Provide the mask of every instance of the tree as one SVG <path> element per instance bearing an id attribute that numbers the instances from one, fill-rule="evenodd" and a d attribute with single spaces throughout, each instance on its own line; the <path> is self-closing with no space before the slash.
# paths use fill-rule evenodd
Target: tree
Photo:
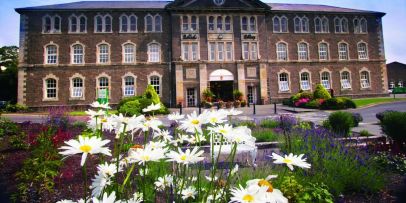
<path id="1" fill-rule="evenodd" d="M 17 84 L 18 76 L 17 78 L 18 71 L 17 66 L 18 68 L 18 47 L 14 46 L 5 46 L 0 48 L 0 68 L 1 66 L 0 75 L 0 86 L 2 90 L 1 92 L 0 90 L 0 100 L 10 101 L 13 103 L 15 103 L 17 99 Z"/>

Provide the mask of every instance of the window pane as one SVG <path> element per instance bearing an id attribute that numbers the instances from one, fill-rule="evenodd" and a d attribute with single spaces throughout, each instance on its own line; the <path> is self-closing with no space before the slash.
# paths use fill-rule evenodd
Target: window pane
<path id="1" fill-rule="evenodd" d="M 299 18 L 295 18 L 294 22 L 295 26 L 294 24 L 295 30 L 295 32 L 301 32 L 301 19 Z"/>
<path id="2" fill-rule="evenodd" d="M 209 18 L 209 29 L 210 31 L 214 31 L 214 18 L 215 17 L 211 16 Z"/>
<path id="3" fill-rule="evenodd" d="M 197 61 L 198 59 L 198 43 L 192 43 L 192 59 L 193 61 Z"/>
<path id="4" fill-rule="evenodd" d="M 121 19 L 121 31 L 123 32 L 127 32 L 128 30 L 128 22 L 127 22 L 128 20 L 126 16 L 122 16 Z"/>
<path id="5" fill-rule="evenodd" d="M 277 48 L 277 59 L 282 61 L 286 61 L 287 59 L 287 45 L 283 43 L 278 43 Z"/>
<path id="6" fill-rule="evenodd" d="M 310 90 L 310 86 L 309 73 L 305 73 L 307 72 L 303 73 L 302 73 L 300 77 L 301 77 L 300 80 L 301 78 L 300 82 L 301 80 L 301 89 L 304 90 Z"/>
<path id="7" fill-rule="evenodd" d="M 344 18 L 343 18 L 341 22 L 342 22 L 342 32 L 346 33 L 347 31 L 348 33 L 348 20 Z"/>
<path id="8" fill-rule="evenodd" d="M 302 32 L 309 32 L 309 22 L 308 18 L 304 17 L 302 19 Z"/>
<path id="9" fill-rule="evenodd" d="M 322 84 L 325 89 L 330 89 L 330 74 L 328 72 L 324 72 L 322 73 L 321 82 Z"/>
<path id="10" fill-rule="evenodd" d="M 322 27 L 321 23 L 321 19 L 320 18 L 316 18 L 315 21 L 315 31 L 318 32 L 322 32 L 321 27 Z"/>
<path id="11" fill-rule="evenodd" d="M 248 42 L 244 42 L 243 45 L 243 59 L 248 60 L 249 58 L 249 44 Z"/>
<path id="12" fill-rule="evenodd" d="M 224 59 L 224 43 L 218 43 L 218 59 L 219 61 L 223 61 Z"/>
<path id="13" fill-rule="evenodd" d="M 149 47 L 149 62 L 160 62 L 160 48 L 158 44 L 150 44 Z"/>
<path id="14" fill-rule="evenodd" d="M 182 27 L 183 31 L 187 31 L 189 28 L 188 16 L 183 16 L 182 21 Z"/>
<path id="15" fill-rule="evenodd" d="M 137 30 L 137 20 L 136 16 L 131 16 L 130 19 L 130 32 L 136 32 Z"/>
<path id="16" fill-rule="evenodd" d="M 99 63 L 108 63 L 109 61 L 109 46 L 105 44 L 101 44 L 103 45 L 99 45 Z"/>
<path id="17" fill-rule="evenodd" d="M 60 31 L 61 25 L 61 21 L 60 17 L 56 17 L 58 16 L 54 17 L 54 31 L 56 32 L 60 32 L 61 30 Z"/>
<path id="18" fill-rule="evenodd" d="M 220 16 L 218 16 L 217 19 L 217 31 L 221 31 L 223 26 L 223 18 Z"/>
<path id="19" fill-rule="evenodd" d="M 161 16 L 155 16 L 155 31 L 157 32 L 161 32 Z"/>
<path id="20" fill-rule="evenodd" d="M 105 19 L 105 32 L 111 32 L 112 30 L 112 20 L 110 16 L 106 16 Z"/>
<path id="21" fill-rule="evenodd" d="M 339 46 L 339 59 L 342 60 L 347 60 L 348 58 L 348 48 L 347 44 L 343 43 L 340 43 Z"/>
<path id="22" fill-rule="evenodd" d="M 273 20 L 273 28 L 274 32 L 281 32 L 280 25 L 280 19 L 279 18 L 275 16 Z"/>
<path id="23" fill-rule="evenodd" d="M 47 64 L 56 64 L 57 62 L 57 47 L 54 45 L 49 45 L 49 47 L 48 45 L 46 49 L 47 57 Z"/>
<path id="24" fill-rule="evenodd" d="M 361 87 L 364 88 L 368 88 L 370 87 L 369 72 L 365 71 L 361 72 Z"/>
<path id="25" fill-rule="evenodd" d="M 250 31 L 256 31 L 256 18 L 255 17 L 251 17 L 250 20 Z"/>
<path id="26" fill-rule="evenodd" d="M 209 60 L 211 61 L 215 61 L 215 43 L 211 42 L 210 44 L 209 42 L 209 53 L 210 51 L 209 56 Z"/>
<path id="27" fill-rule="evenodd" d="M 46 33 L 50 33 L 51 31 L 51 19 L 50 17 L 46 17 L 44 21 L 44 32 Z"/>
<path id="28" fill-rule="evenodd" d="M 243 31 L 247 31 L 248 29 L 248 21 L 247 17 L 242 17 L 242 29 Z"/>
<path id="29" fill-rule="evenodd" d="M 225 19 L 225 30 L 227 31 L 231 31 L 231 17 L 227 16 Z"/>
<path id="30" fill-rule="evenodd" d="M 232 61 L 233 57 L 232 54 L 233 56 L 233 47 L 231 42 L 227 42 L 227 46 L 226 50 L 227 54 L 227 61 Z"/>
<path id="31" fill-rule="evenodd" d="M 152 32 L 153 30 L 153 21 L 152 16 L 147 16 L 146 19 L 146 29 L 148 32 Z"/>
<path id="32" fill-rule="evenodd" d="M 73 16 L 70 18 L 71 22 L 70 20 L 71 23 L 70 32 L 77 32 L 77 18 L 74 16 Z"/>
<path id="33" fill-rule="evenodd" d="M 282 32 L 288 32 L 288 19 L 286 17 L 282 17 L 281 20 L 281 26 Z"/>
<path id="34" fill-rule="evenodd" d="M 322 60 L 328 60 L 328 45 L 326 43 L 322 43 L 320 44 L 319 45 L 319 59 Z"/>
<path id="35" fill-rule="evenodd" d="M 72 82 L 72 92 L 71 97 L 79 98 L 83 96 L 83 80 L 80 78 L 74 78 Z"/>
<path id="36" fill-rule="evenodd" d="M 258 50 L 257 43 L 251 43 L 251 60 L 257 60 L 258 58 Z"/>
<path id="37" fill-rule="evenodd" d="M 338 33 L 342 32 L 341 29 L 342 31 L 341 26 L 341 20 L 337 18 L 336 18 L 334 22 L 335 22 L 335 32 Z"/>
<path id="38" fill-rule="evenodd" d="M 368 59 L 367 45 L 364 43 L 359 43 L 358 46 L 358 51 L 359 59 Z"/>
<path id="39" fill-rule="evenodd" d="M 160 95 L 160 78 L 157 76 L 151 76 L 150 79 L 150 85 L 154 88 L 158 95 Z"/>
<path id="40" fill-rule="evenodd" d="M 308 45 L 305 43 L 300 43 L 299 46 L 299 60 L 308 60 Z"/>
<path id="41" fill-rule="evenodd" d="M 97 16 L 96 19 L 96 32 L 103 32 L 103 24 L 102 20 L 103 21 L 101 16 Z"/>
<path id="42" fill-rule="evenodd" d="M 126 78 L 125 76 L 124 83 L 125 83 L 124 86 L 124 96 L 134 96 L 135 94 L 135 82 L 134 77 L 128 76 Z"/>
<path id="43" fill-rule="evenodd" d="M 189 59 L 189 43 L 184 43 L 182 44 L 183 60 L 188 61 Z"/>
<path id="44" fill-rule="evenodd" d="M 86 32 L 86 18 L 82 16 L 81 18 L 80 16 L 80 32 Z"/>
<path id="45" fill-rule="evenodd" d="M 124 62 L 127 63 L 134 63 L 135 61 L 135 46 L 132 44 L 128 44 L 124 45 Z"/>
<path id="46" fill-rule="evenodd" d="M 82 64 L 83 62 L 83 54 L 84 56 L 83 46 L 81 45 L 74 45 L 73 48 L 73 63 L 76 64 Z"/>
<path id="47" fill-rule="evenodd" d="M 196 31 L 197 29 L 197 17 L 196 16 L 192 16 L 191 21 L 191 31 Z"/>
<path id="48" fill-rule="evenodd" d="M 54 79 L 47 79 L 46 82 L 46 98 L 56 98 L 57 96 L 57 81 Z"/>

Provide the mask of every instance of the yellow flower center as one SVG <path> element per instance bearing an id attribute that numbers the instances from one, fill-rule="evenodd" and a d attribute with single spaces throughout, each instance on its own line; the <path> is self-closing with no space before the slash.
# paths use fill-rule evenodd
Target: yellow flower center
<path id="1" fill-rule="evenodd" d="M 291 164 L 293 161 L 290 159 L 285 158 L 283 161 L 283 162 L 287 164 Z"/>
<path id="2" fill-rule="evenodd" d="M 211 123 L 215 123 L 219 120 L 218 119 L 214 117 L 212 118 L 211 119 Z"/>
<path id="3" fill-rule="evenodd" d="M 224 129 L 220 129 L 220 131 L 219 132 L 223 134 L 225 134 L 227 131 Z"/>
<path id="4" fill-rule="evenodd" d="M 150 156 L 146 155 L 144 155 L 140 157 L 143 159 L 141 160 L 148 161 L 150 160 Z"/>
<path id="5" fill-rule="evenodd" d="M 187 156 L 185 155 L 183 155 L 179 158 L 183 161 L 185 161 L 187 158 Z"/>
<path id="6" fill-rule="evenodd" d="M 105 118 L 101 119 L 102 124 L 103 123 L 106 123 L 108 121 L 106 120 L 108 119 Z"/>
<path id="7" fill-rule="evenodd" d="M 271 183 L 268 181 L 263 179 L 259 181 L 258 184 L 260 187 L 265 186 L 269 187 L 268 188 L 267 192 L 273 192 L 273 187 Z"/>
<path id="8" fill-rule="evenodd" d="M 89 153 L 92 149 L 92 147 L 88 145 L 84 145 L 79 148 L 79 149 L 84 152 L 87 153 Z"/>
<path id="9" fill-rule="evenodd" d="M 244 195 L 242 199 L 247 202 L 253 202 L 254 201 L 254 197 L 251 195 L 248 194 Z"/>
<path id="10" fill-rule="evenodd" d="M 195 119 L 191 121 L 192 124 L 197 125 L 201 122 L 200 121 L 196 119 Z"/>

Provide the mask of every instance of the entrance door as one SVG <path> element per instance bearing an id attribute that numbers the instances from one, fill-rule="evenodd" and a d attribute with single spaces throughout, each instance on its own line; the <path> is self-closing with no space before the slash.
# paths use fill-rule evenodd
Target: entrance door
<path id="1" fill-rule="evenodd" d="M 187 88 L 187 96 L 186 94 L 187 100 L 187 106 L 190 107 L 196 107 L 196 89 L 194 88 Z"/>
<path id="2" fill-rule="evenodd" d="M 214 81 L 210 82 L 210 88 L 211 90 L 214 94 L 216 99 L 218 100 L 227 101 L 233 101 L 233 81 Z"/>
<path id="3" fill-rule="evenodd" d="M 248 91 L 247 95 L 248 103 L 251 104 L 256 103 L 257 99 L 256 98 L 256 88 L 252 86 L 248 86 Z"/>

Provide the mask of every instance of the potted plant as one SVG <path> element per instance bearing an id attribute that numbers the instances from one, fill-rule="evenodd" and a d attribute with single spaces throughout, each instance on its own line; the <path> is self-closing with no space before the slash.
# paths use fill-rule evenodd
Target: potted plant
<path id="1" fill-rule="evenodd" d="M 212 102 L 213 97 L 215 97 L 215 96 L 211 90 L 209 89 L 205 89 L 202 94 L 203 94 L 203 97 L 204 101 L 211 102 Z"/>
<path id="2" fill-rule="evenodd" d="M 247 104 L 246 100 L 242 100 L 241 103 L 241 107 L 245 107 Z"/>
<path id="3" fill-rule="evenodd" d="M 242 92 L 237 89 L 233 91 L 234 100 L 239 100 L 240 102 L 243 98 L 243 96 Z"/>
<path id="4" fill-rule="evenodd" d="M 221 100 L 218 100 L 219 109 L 220 108 L 224 108 L 225 106 L 225 102 Z"/>
<path id="5" fill-rule="evenodd" d="M 233 102 L 229 101 L 227 102 L 226 103 L 226 108 L 228 108 L 228 109 L 232 107 L 233 107 Z"/>
<path id="6" fill-rule="evenodd" d="M 235 102 L 234 100 L 234 107 L 236 108 L 240 108 L 241 106 L 241 101 L 240 100 L 236 100 Z"/>

